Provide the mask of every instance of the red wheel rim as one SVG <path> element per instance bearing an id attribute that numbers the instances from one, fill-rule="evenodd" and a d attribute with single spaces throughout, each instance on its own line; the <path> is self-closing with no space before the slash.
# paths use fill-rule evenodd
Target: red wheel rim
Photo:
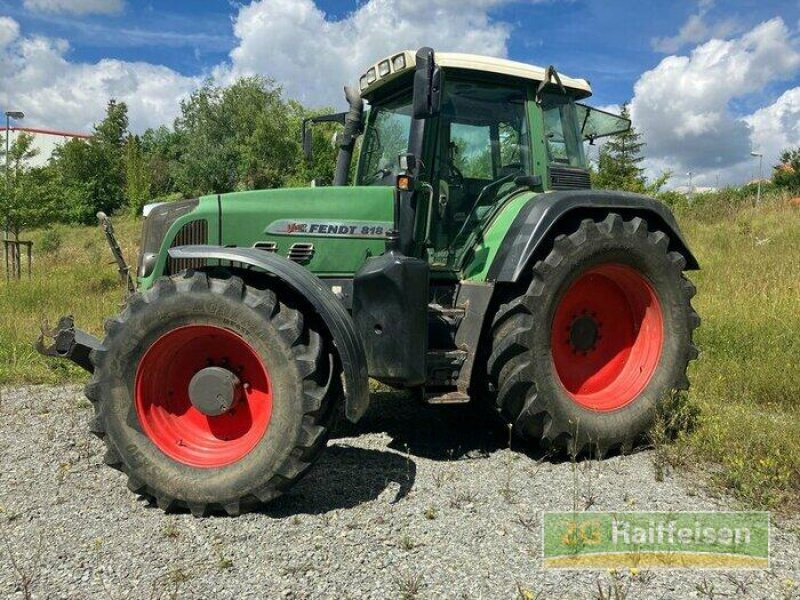
<path id="1" fill-rule="evenodd" d="M 236 462 L 246 456 L 264 436 L 270 421 L 272 410 L 272 389 L 268 372 L 262 360 L 250 344 L 230 330 L 210 325 L 194 325 L 177 328 L 163 335 L 147 350 L 138 367 L 135 378 L 135 406 L 143 432 L 166 455 L 183 464 L 201 468 L 222 467 Z M 189 396 L 189 384 L 195 374 L 209 366 L 220 366 L 236 374 L 242 384 L 237 391 L 238 401 L 226 413 L 210 417 L 194 407 Z"/>
<path id="2" fill-rule="evenodd" d="M 551 347 L 554 366 L 562 385 L 573 401 L 583 407 L 598 411 L 608 411 L 621 408 L 634 401 L 647 385 L 657 369 L 664 340 L 663 316 L 660 303 L 653 287 L 640 273 L 630 267 L 618 264 L 606 264 L 589 269 L 578 277 L 565 292 L 556 310 L 551 331 Z"/>

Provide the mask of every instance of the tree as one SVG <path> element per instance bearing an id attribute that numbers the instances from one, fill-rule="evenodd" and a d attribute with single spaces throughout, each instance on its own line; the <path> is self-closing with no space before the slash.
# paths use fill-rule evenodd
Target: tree
<path id="1" fill-rule="evenodd" d="M 783 152 L 780 158 L 780 164 L 774 167 L 773 176 L 773 181 L 777 187 L 786 189 L 792 193 L 800 193 L 800 147 L 796 149 L 788 149 Z"/>
<path id="2" fill-rule="evenodd" d="M 645 144 L 641 139 L 641 134 L 632 126 L 628 131 L 611 136 L 600 148 L 598 167 L 593 184 L 599 188 L 632 191 L 641 193 L 646 191 L 647 183 L 641 163 L 644 159 L 643 152 Z M 629 106 L 625 104 L 622 108 L 621 116 L 630 120 Z"/>
<path id="3" fill-rule="evenodd" d="M 176 181 L 176 171 L 183 152 L 183 140 L 181 135 L 166 126 L 160 126 L 159 128 L 146 130 L 141 138 L 141 147 L 150 177 L 150 191 L 154 199 L 159 198 L 166 198 L 179 193 Z"/>
<path id="4" fill-rule="evenodd" d="M 96 211 L 92 212 L 95 203 L 92 197 L 94 192 L 94 176 L 97 168 L 93 163 L 93 154 L 89 143 L 81 139 L 74 138 L 57 147 L 54 151 L 50 161 L 50 168 L 59 183 L 60 191 L 62 196 L 61 211 L 59 217 L 61 221 L 73 223 L 88 223 L 93 219 Z"/>
<path id="5" fill-rule="evenodd" d="M 302 120 L 312 114 L 298 103 L 284 100 L 281 89 L 270 80 L 262 77 L 241 78 L 231 86 L 222 88 L 208 81 L 181 104 L 181 114 L 175 122 L 174 131 L 182 143 L 173 171 L 175 189 L 186 196 L 288 186 L 292 184 L 307 184 L 312 177 L 323 174 L 329 177 L 333 170 L 333 151 L 322 136 L 333 130 L 323 126 L 315 127 L 315 150 L 319 149 L 311 166 L 303 162 L 300 140 Z"/>
<path id="6" fill-rule="evenodd" d="M 95 214 L 101 210 L 110 213 L 122 206 L 126 198 L 125 146 L 128 124 L 126 104 L 111 100 L 108 104 L 105 118 L 95 126 L 93 136 L 87 141 L 73 139 L 60 146 L 54 151 L 50 164 L 60 183 L 64 200 L 63 220 L 88 224 L 95 222 Z"/>
<path id="7" fill-rule="evenodd" d="M 3 185 L 0 192 L 0 219 L 18 242 L 21 231 L 53 222 L 57 216 L 53 206 L 55 196 L 51 172 L 45 167 L 33 168 L 29 162 L 38 155 L 38 149 L 33 147 L 34 137 L 26 133 L 20 133 L 11 145 L 9 151 L 9 174 L 8 185 Z"/>
<path id="8" fill-rule="evenodd" d="M 90 202 L 93 213 L 99 210 L 111 212 L 124 204 L 125 198 L 125 140 L 128 128 L 127 104 L 111 99 L 107 106 L 106 116 L 100 123 L 95 125 L 93 136 L 89 139 L 90 158 L 93 169 L 92 180 L 93 184 Z M 94 221 L 94 213 L 89 220 Z"/>
<path id="9" fill-rule="evenodd" d="M 139 136 L 129 135 L 125 144 L 125 195 L 127 203 L 134 215 L 140 214 L 143 206 L 149 201 L 151 182 L 147 162 L 143 154 Z"/>

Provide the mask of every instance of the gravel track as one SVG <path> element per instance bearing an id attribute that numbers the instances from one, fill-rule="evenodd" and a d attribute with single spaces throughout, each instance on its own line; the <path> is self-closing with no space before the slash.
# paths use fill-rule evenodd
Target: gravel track
<path id="1" fill-rule="evenodd" d="M 708 496 L 701 485 L 669 472 L 662 483 L 654 478 L 653 451 L 577 463 L 515 453 L 505 447 L 505 434 L 460 407 L 424 407 L 392 394 L 374 394 L 371 411 L 358 426 L 344 425 L 310 475 L 265 511 L 240 517 L 196 519 L 187 514 L 165 515 L 128 492 L 122 475 L 102 465 L 103 444 L 86 431 L 91 409 L 77 386 L 64 388 L 38 387 L 2 389 L 0 416 L 0 598 L 24 598 L 26 590 L 35 598 L 498 598 L 600 598 L 632 598 L 800 598 L 800 543 L 796 529 L 785 524 L 772 528 L 772 569 L 765 571 L 650 571 L 629 572 L 541 570 L 541 510 L 698 510 L 732 508 L 731 501 Z"/>

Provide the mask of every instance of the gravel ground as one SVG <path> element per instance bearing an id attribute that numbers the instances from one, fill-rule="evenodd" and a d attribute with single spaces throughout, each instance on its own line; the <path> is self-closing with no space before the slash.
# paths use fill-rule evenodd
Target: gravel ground
<path id="1" fill-rule="evenodd" d="M 390 394 L 375 394 L 370 412 L 357 427 L 344 425 L 313 472 L 288 494 L 263 512 L 240 517 L 196 519 L 186 514 L 166 515 L 128 492 L 122 475 L 102 465 L 103 444 L 86 432 L 90 409 L 78 387 L 3 389 L 0 413 L 0 598 L 25 598 L 25 589 L 35 598 L 530 598 L 800 598 L 800 546 L 796 529 L 785 524 L 772 529 L 772 568 L 767 571 L 648 571 L 630 572 L 541 570 L 541 510 L 695 510 L 731 508 L 730 501 L 711 498 L 701 486 L 671 473 L 661 482 L 655 481 L 652 451 L 576 464 L 512 452 L 505 447 L 504 435 L 460 407 L 424 407 Z"/>

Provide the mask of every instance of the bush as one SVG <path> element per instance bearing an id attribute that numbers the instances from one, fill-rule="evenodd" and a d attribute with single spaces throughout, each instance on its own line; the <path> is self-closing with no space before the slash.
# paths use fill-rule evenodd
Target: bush
<path id="1" fill-rule="evenodd" d="M 62 244 L 62 237 L 60 232 L 56 229 L 46 229 L 42 236 L 39 246 L 44 254 L 52 254 L 58 252 Z"/>

